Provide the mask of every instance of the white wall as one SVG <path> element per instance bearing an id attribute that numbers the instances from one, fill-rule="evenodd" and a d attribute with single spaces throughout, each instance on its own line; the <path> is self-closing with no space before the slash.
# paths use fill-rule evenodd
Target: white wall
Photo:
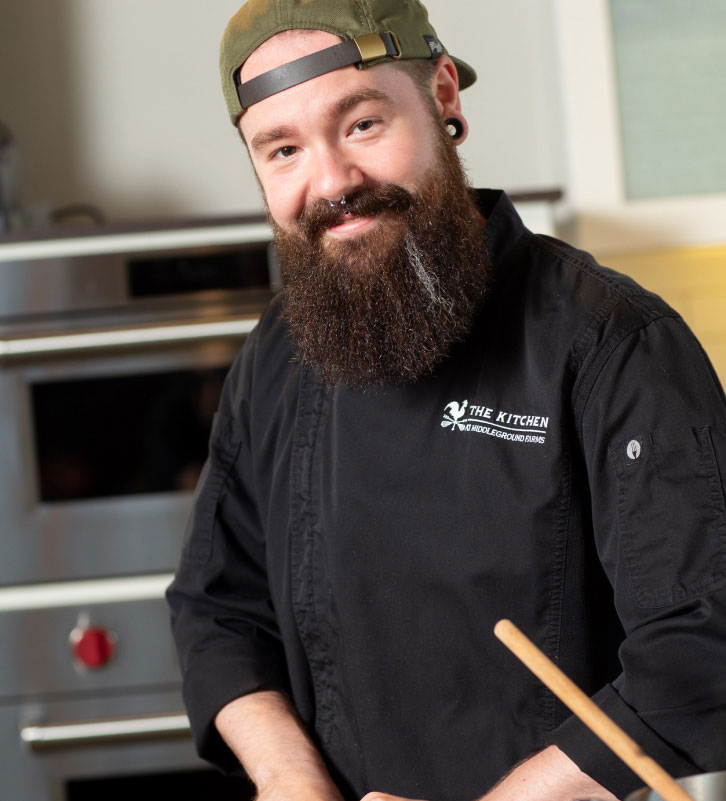
<path id="1" fill-rule="evenodd" d="M 23 158 L 23 199 L 27 205 L 45 201 L 53 207 L 80 201 L 98 204 L 112 219 L 188 215 L 236 214 L 261 208 L 256 183 L 240 141 L 226 117 L 217 74 L 217 45 L 226 21 L 236 10 L 241 0 L 0 0 L 0 116 L 14 132 Z M 461 149 L 475 185 L 525 189 L 563 186 L 564 170 L 552 0 L 427 0 L 431 18 L 447 48 L 477 68 L 480 81 L 462 96 L 473 134 Z"/>
<path id="2" fill-rule="evenodd" d="M 562 109 L 563 129 L 566 133 L 568 199 L 574 215 L 571 237 L 582 247 L 601 256 L 612 252 L 711 243 L 723 243 L 726 239 L 726 194 L 710 194 L 629 200 L 625 193 L 619 112 L 608 0 L 554 0 L 557 48 L 561 65 Z"/>
<path id="3" fill-rule="evenodd" d="M 435 27 L 448 50 L 471 64 L 478 72 L 478 82 L 462 93 L 463 108 L 472 128 L 470 139 L 462 146 L 461 151 L 475 186 L 503 187 L 508 189 L 563 188 L 566 176 L 561 117 L 559 65 L 556 48 L 553 0 L 425 0 Z"/>

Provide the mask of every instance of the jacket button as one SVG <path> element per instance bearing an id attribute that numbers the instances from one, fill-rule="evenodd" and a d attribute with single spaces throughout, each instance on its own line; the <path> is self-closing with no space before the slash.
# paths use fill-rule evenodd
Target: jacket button
<path id="1" fill-rule="evenodd" d="M 640 457 L 641 453 L 641 445 L 638 440 L 632 439 L 628 444 L 626 450 L 627 457 L 631 460 L 636 460 Z"/>

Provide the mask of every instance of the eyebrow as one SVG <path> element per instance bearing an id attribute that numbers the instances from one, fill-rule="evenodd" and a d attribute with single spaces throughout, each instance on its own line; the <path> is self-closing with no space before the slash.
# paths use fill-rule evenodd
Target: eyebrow
<path id="1" fill-rule="evenodd" d="M 382 91 L 371 88 L 365 88 L 344 96 L 329 110 L 326 116 L 331 119 L 350 110 L 361 103 L 369 101 L 379 101 L 393 106 L 393 101 L 391 97 Z"/>
<path id="2" fill-rule="evenodd" d="M 262 150 L 270 144 L 282 139 L 295 137 L 298 133 L 298 130 L 291 126 L 280 126 L 257 134 L 253 137 L 250 143 L 250 147 L 253 151 L 258 152 Z"/>
<path id="3" fill-rule="evenodd" d="M 356 106 L 367 101 L 377 101 L 393 105 L 393 99 L 384 92 L 370 88 L 356 91 L 344 96 L 327 111 L 325 115 L 328 120 L 333 120 L 337 117 L 349 111 Z M 283 125 L 259 133 L 254 136 L 249 144 L 252 151 L 259 152 L 276 141 L 297 136 L 299 132 L 295 126 Z"/>

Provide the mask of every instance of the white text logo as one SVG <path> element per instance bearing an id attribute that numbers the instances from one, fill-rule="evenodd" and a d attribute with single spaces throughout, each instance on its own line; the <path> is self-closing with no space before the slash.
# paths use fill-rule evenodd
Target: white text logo
<path id="1" fill-rule="evenodd" d="M 545 444 L 549 423 L 549 416 L 527 414 L 494 408 L 483 405 L 469 405 L 468 400 L 462 402 L 452 401 L 446 405 L 441 426 L 456 431 L 483 434 L 507 441 L 534 444 Z"/>

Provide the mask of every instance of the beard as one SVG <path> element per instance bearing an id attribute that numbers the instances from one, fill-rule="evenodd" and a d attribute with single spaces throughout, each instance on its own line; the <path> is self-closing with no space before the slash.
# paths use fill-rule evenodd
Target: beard
<path id="1" fill-rule="evenodd" d="M 302 364 L 316 371 L 326 386 L 344 385 L 356 389 L 411 383 L 431 374 L 450 354 L 454 343 L 465 339 L 486 291 L 488 259 L 475 200 L 455 149 L 446 132 L 440 132 L 439 163 L 410 191 L 391 183 L 370 185 L 345 201 L 345 207 L 322 200 L 305 210 L 292 230 L 284 230 L 272 222 L 283 279 L 283 311 Z M 325 236 L 326 229 L 340 220 L 342 209 L 361 217 L 382 215 L 372 231 L 345 240 L 329 242 Z"/>

